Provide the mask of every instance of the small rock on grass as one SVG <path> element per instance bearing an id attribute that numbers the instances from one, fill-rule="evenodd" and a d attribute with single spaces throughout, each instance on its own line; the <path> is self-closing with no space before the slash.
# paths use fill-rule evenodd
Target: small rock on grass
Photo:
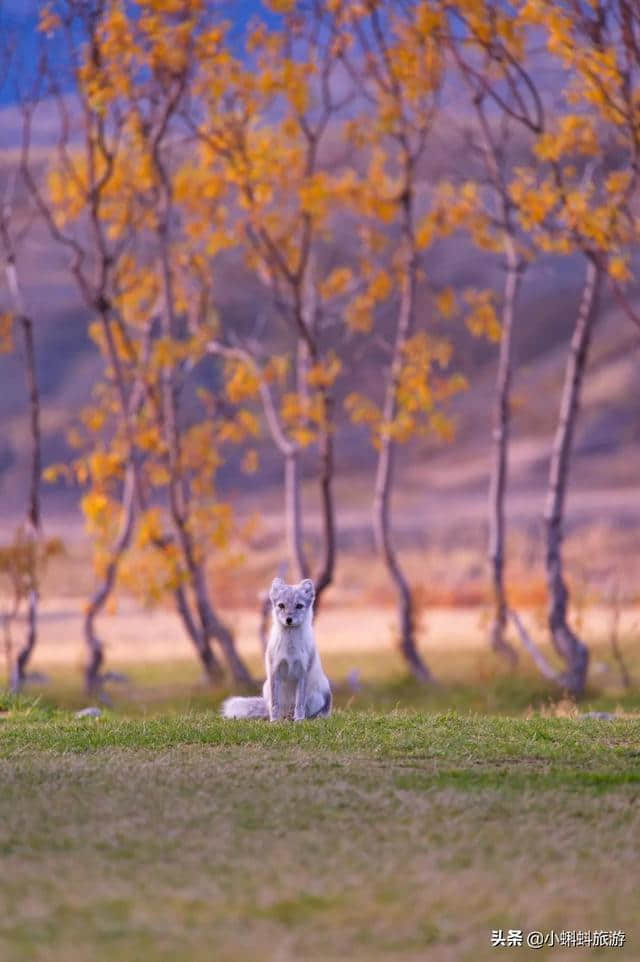
<path id="1" fill-rule="evenodd" d="M 599 711 L 592 711 L 585 713 L 581 714 L 579 717 L 584 719 L 589 718 L 589 719 L 608 720 L 615 720 L 617 716 L 613 712 Z"/>
<path id="2" fill-rule="evenodd" d="M 75 718 L 85 718 L 89 717 L 94 718 L 101 717 L 102 711 L 99 707 L 91 706 L 75 712 Z"/>

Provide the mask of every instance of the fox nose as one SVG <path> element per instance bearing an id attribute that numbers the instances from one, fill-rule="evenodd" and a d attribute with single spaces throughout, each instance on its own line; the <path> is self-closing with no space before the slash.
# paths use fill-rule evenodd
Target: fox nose
<path id="1" fill-rule="evenodd" d="M 286 623 L 289 625 L 293 624 L 292 623 L 292 619 L 290 616 L 286 618 Z"/>

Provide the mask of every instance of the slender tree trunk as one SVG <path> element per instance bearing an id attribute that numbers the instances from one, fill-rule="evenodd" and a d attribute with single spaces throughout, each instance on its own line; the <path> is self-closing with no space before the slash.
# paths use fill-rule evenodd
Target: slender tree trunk
<path id="1" fill-rule="evenodd" d="M 237 683 L 248 686 L 253 683 L 252 676 L 237 652 L 232 632 L 217 616 L 210 601 L 204 566 L 196 557 L 196 547 L 187 526 L 185 512 L 186 485 L 181 474 L 180 459 L 180 441 L 176 415 L 174 386 L 171 380 L 165 377 L 164 390 L 164 418 L 172 478 L 169 485 L 170 508 L 178 540 L 184 561 L 190 586 L 193 593 L 202 631 L 191 636 L 200 638 L 200 656 L 205 666 L 214 664 L 209 642 L 212 637 L 219 643 L 233 677 Z M 184 622 L 184 608 L 182 614 Z"/>
<path id="2" fill-rule="evenodd" d="M 103 609 L 114 588 L 118 569 L 122 556 L 130 545 L 135 525 L 135 469 L 130 462 L 125 474 L 121 520 L 119 533 L 111 553 L 111 557 L 106 569 L 103 580 L 92 596 L 87 606 L 84 621 L 84 635 L 88 653 L 88 660 L 85 671 L 85 681 L 88 695 L 100 694 L 102 687 L 101 669 L 104 661 L 104 649 L 102 641 L 96 632 L 95 621 Z"/>
<path id="3" fill-rule="evenodd" d="M 31 449 L 31 461 L 28 518 L 33 531 L 39 533 L 41 528 L 40 486 L 41 472 L 41 439 L 40 416 L 40 401 L 36 370 L 33 324 L 30 318 L 24 315 L 21 318 L 24 340 L 26 364 L 26 380 L 29 397 L 29 406 Z"/>
<path id="4" fill-rule="evenodd" d="M 210 600 L 204 565 L 197 557 L 197 550 L 187 524 L 190 496 L 189 486 L 181 462 L 181 441 L 178 420 L 178 391 L 174 365 L 166 364 L 162 373 L 162 426 L 167 447 L 170 472 L 169 495 L 171 513 L 202 629 L 201 640 L 203 648 L 210 647 L 210 638 L 215 638 L 220 646 L 235 682 L 248 686 L 253 685 L 253 679 L 248 669 L 238 654 L 232 632 L 218 617 Z M 153 145 L 154 160 L 161 184 L 158 236 L 160 247 L 164 309 L 161 320 L 163 335 L 171 342 L 176 336 L 178 329 L 175 305 L 172 267 L 170 257 L 170 229 L 172 196 L 170 180 L 159 153 L 160 137 Z M 207 660 L 211 663 L 211 655 L 206 653 Z M 166 123 L 161 130 L 166 133 Z"/>
<path id="5" fill-rule="evenodd" d="M 12 673 L 11 689 L 18 692 L 26 679 L 27 666 L 37 642 L 39 590 L 38 575 L 38 549 L 41 538 L 41 518 L 40 495 L 41 461 L 40 399 L 37 379 L 33 323 L 26 311 L 18 276 L 16 260 L 16 252 L 10 226 L 11 222 L 14 181 L 7 192 L 0 215 L 0 234 L 5 254 L 5 274 L 16 317 L 22 330 L 25 360 L 25 378 L 29 401 L 30 451 L 29 498 L 27 513 L 26 534 L 29 552 L 29 585 L 27 607 L 27 631 L 25 641 L 18 653 Z"/>
<path id="6" fill-rule="evenodd" d="M 321 387 L 322 421 L 319 432 L 319 452 L 320 470 L 319 475 L 323 556 L 315 581 L 315 611 L 318 612 L 324 592 L 332 583 L 335 565 L 336 546 L 335 527 L 335 511 L 333 497 L 334 458 L 333 445 L 333 413 L 334 403 L 329 388 Z M 296 297 L 296 305 L 298 336 L 296 382 L 298 392 L 304 401 L 308 401 L 308 369 L 310 361 L 318 362 L 317 322 L 318 318 L 317 293 L 315 282 L 315 257 L 310 255 L 305 273 L 301 298 Z"/>
<path id="7" fill-rule="evenodd" d="M 212 683 L 220 682 L 224 676 L 221 664 L 214 653 L 205 634 L 198 626 L 192 614 L 184 586 L 179 586 L 174 593 L 176 608 L 181 618 L 186 631 L 191 639 L 206 676 Z"/>
<path id="8" fill-rule="evenodd" d="M 33 629 L 33 607 L 31 604 L 32 593 L 30 591 L 29 600 L 28 622 L 26 639 L 24 643 L 20 648 L 14 662 L 11 680 L 11 691 L 14 693 L 21 691 L 27 679 L 27 666 L 35 647 L 37 638 L 36 633 Z"/>
<path id="9" fill-rule="evenodd" d="M 302 402 L 303 407 L 307 407 L 309 402 L 309 393 L 308 376 L 310 352 L 308 343 L 302 336 L 298 335 L 296 344 L 295 377 L 296 390 Z M 309 300 L 305 296 L 304 303 L 304 315 L 300 320 L 299 324 L 304 324 L 305 328 L 310 332 L 314 330 L 315 305 L 315 298 Z"/>
<path id="10" fill-rule="evenodd" d="M 400 649 L 412 672 L 421 681 L 432 681 L 432 675 L 418 652 L 415 639 L 414 608 L 412 593 L 407 580 L 401 568 L 394 550 L 390 533 L 389 506 L 395 451 L 393 443 L 385 440 L 382 446 L 377 468 L 374 503 L 374 534 L 377 550 L 381 553 L 394 584 L 398 595 L 398 608 L 400 639 Z"/>
<path id="11" fill-rule="evenodd" d="M 27 679 L 27 666 L 36 644 L 37 636 L 35 629 L 34 631 L 36 606 L 32 602 L 33 594 L 30 590 L 29 597 L 29 603 L 27 623 L 27 635 L 24 643 L 20 648 L 14 663 L 11 681 L 11 691 L 16 694 L 22 689 Z"/>
<path id="12" fill-rule="evenodd" d="M 333 398 L 325 391 L 323 400 L 324 414 L 324 424 L 321 437 L 320 450 L 321 467 L 320 480 L 322 519 L 323 543 L 324 547 L 322 564 L 316 580 L 315 588 L 316 592 L 315 608 L 317 612 L 324 590 L 332 584 L 335 569 L 336 547 L 335 507 L 333 493 L 334 465 L 333 430 Z"/>
<path id="13" fill-rule="evenodd" d="M 111 557 L 106 569 L 102 583 L 95 591 L 88 603 L 84 621 L 84 636 L 89 658 L 85 670 L 85 682 L 88 695 L 101 693 L 103 687 L 102 668 L 104 661 L 104 646 L 96 630 L 95 621 L 103 610 L 115 587 L 118 570 L 123 556 L 130 546 L 135 526 L 136 506 L 140 512 L 145 510 L 146 498 L 132 423 L 132 419 L 137 415 L 144 401 L 145 391 L 142 375 L 135 381 L 128 394 L 121 358 L 115 342 L 110 315 L 111 305 L 106 297 L 100 297 L 99 302 L 101 323 L 118 392 L 122 418 L 129 447 L 129 453 L 123 489 L 123 499 L 119 532 L 111 552 Z M 145 356 L 150 352 L 150 333 L 145 348 Z"/>
<path id="14" fill-rule="evenodd" d="M 232 632 L 217 616 L 210 601 L 204 566 L 196 557 L 196 549 L 191 535 L 187 529 L 182 502 L 183 488 L 177 469 L 177 460 L 179 453 L 177 430 L 175 424 L 175 409 L 170 416 L 172 426 L 169 432 L 170 444 L 172 448 L 171 460 L 172 480 L 169 486 L 171 512 L 176 533 L 186 568 L 188 582 L 193 593 L 201 629 L 196 629 L 194 619 L 185 617 L 188 610 L 184 593 L 180 596 L 176 594 L 178 610 L 196 647 L 206 672 L 213 678 L 217 675 L 217 661 L 210 648 L 210 639 L 215 638 L 220 645 L 234 680 L 239 684 L 250 686 L 253 682 L 252 676 L 237 652 Z"/>
<path id="15" fill-rule="evenodd" d="M 315 601 L 314 606 L 317 614 L 323 594 L 332 582 L 335 565 L 336 544 L 335 533 L 335 513 L 332 490 L 334 470 L 333 437 L 332 429 L 333 419 L 333 400 L 328 390 L 323 388 L 322 395 L 323 424 L 320 429 L 319 446 L 320 474 L 321 529 L 323 546 L 323 555 L 320 567 L 315 579 Z M 308 272 L 304 293 L 302 312 L 298 322 L 298 328 L 306 330 L 315 345 L 316 327 L 316 304 L 315 287 Z M 311 349 L 304 337 L 299 336 L 297 348 L 296 383 L 298 392 L 304 403 L 309 399 L 307 378 Z M 303 577 L 310 577 L 308 561 L 303 557 L 304 565 L 297 564 L 299 572 L 304 571 Z M 316 349 L 314 345 L 313 357 L 317 357 Z"/>
<path id="16" fill-rule="evenodd" d="M 491 568 L 494 614 L 490 630 L 490 640 L 493 650 L 507 659 L 513 667 L 518 661 L 517 652 L 505 637 L 509 615 L 504 579 L 506 527 L 505 518 L 505 501 L 508 473 L 508 458 L 511 418 L 512 335 L 516 307 L 521 286 L 523 266 L 517 253 L 515 241 L 516 233 L 513 222 L 513 210 L 504 163 L 504 152 L 497 146 L 484 107 L 485 95 L 459 57 L 457 47 L 454 43 L 454 54 L 473 93 L 473 100 L 481 132 L 485 162 L 501 211 L 506 267 L 499 356 L 493 417 L 493 460 L 490 477 L 488 515 L 488 555 Z"/>
<path id="17" fill-rule="evenodd" d="M 508 451 L 511 419 L 510 398 L 512 371 L 512 332 L 516 306 L 522 277 L 522 270 L 512 237 L 505 240 L 506 270 L 499 356 L 493 419 L 493 457 L 489 493 L 489 537 L 488 552 L 492 575 L 494 615 L 490 630 L 490 639 L 493 650 L 503 656 L 514 666 L 517 662 L 517 653 L 505 636 L 508 619 L 508 611 L 504 578 L 505 552 L 505 501 L 508 467 Z"/>
<path id="18" fill-rule="evenodd" d="M 24 342 L 26 380 L 29 397 L 29 419 L 31 443 L 31 469 L 29 475 L 29 501 L 27 535 L 29 546 L 29 593 L 27 601 L 27 636 L 15 662 L 12 685 L 13 691 L 19 691 L 26 679 L 28 665 L 38 640 L 38 603 L 40 599 L 38 579 L 38 544 L 42 536 L 40 512 L 40 476 L 42 472 L 40 421 L 40 395 L 38 389 L 33 331 L 33 322 L 25 313 L 20 318 Z M 11 261 L 10 268 L 15 272 L 15 265 Z M 14 282 L 17 291 L 17 278 Z"/>
<path id="19" fill-rule="evenodd" d="M 4 650 L 6 670 L 6 679 L 7 689 L 11 690 L 13 667 L 13 641 L 11 627 L 17 613 L 6 610 L 2 614 L 2 620 L 4 644 Z"/>
<path id="20" fill-rule="evenodd" d="M 182 504 L 182 485 L 176 473 L 176 459 L 179 455 L 178 448 L 173 446 L 172 463 L 172 472 L 174 476 L 169 486 L 172 517 L 185 564 L 189 583 L 195 599 L 195 603 L 202 631 L 194 635 L 190 632 L 192 639 L 199 638 L 201 649 L 199 653 L 206 671 L 208 665 L 216 666 L 212 652 L 206 650 L 212 637 L 216 639 L 222 650 L 233 678 L 237 683 L 248 686 L 252 685 L 253 681 L 251 674 L 237 652 L 233 635 L 229 628 L 219 619 L 210 602 L 203 563 L 197 560 L 195 546 L 186 525 Z M 174 427 L 169 433 L 171 446 L 178 444 L 173 411 L 171 416 Z M 179 609 L 184 621 L 184 607 Z"/>
<path id="21" fill-rule="evenodd" d="M 589 659 L 589 652 L 586 646 L 570 628 L 567 621 L 568 593 L 564 577 L 562 551 L 565 502 L 569 473 L 572 442 L 578 413 L 581 390 L 593 328 L 598 314 L 603 271 L 593 258 L 589 257 L 581 302 L 570 346 L 558 422 L 552 450 L 545 517 L 546 527 L 546 568 L 549 597 L 548 624 L 555 649 L 565 662 L 566 668 L 561 681 L 571 694 L 578 696 L 584 692 Z"/>
<path id="22" fill-rule="evenodd" d="M 292 577 L 301 580 L 309 577 L 309 569 L 304 549 L 303 538 L 300 467 L 300 452 L 297 446 L 288 443 L 285 450 L 284 457 L 285 485 L 285 517 L 287 549 L 292 569 Z"/>
<path id="23" fill-rule="evenodd" d="M 196 597 L 198 609 L 203 626 L 208 637 L 214 637 L 220 646 L 235 683 L 249 687 L 254 686 L 254 680 L 243 660 L 238 655 L 233 634 L 227 626 L 216 614 L 209 600 L 204 569 L 203 565 L 197 565 L 194 571 L 194 590 Z"/>
<path id="24" fill-rule="evenodd" d="M 27 532 L 29 556 L 29 587 L 27 603 L 27 629 L 25 641 L 19 651 L 15 661 L 12 679 L 12 691 L 20 691 L 26 679 L 27 667 L 37 643 L 39 592 L 38 565 L 38 547 L 41 537 L 40 481 L 41 473 L 41 449 L 40 402 L 36 371 L 33 326 L 31 319 L 23 313 L 20 318 L 24 341 L 26 382 L 29 398 L 31 454 Z M 10 268 L 15 268 L 12 262 Z"/>
<path id="25" fill-rule="evenodd" d="M 412 250 L 406 265 L 393 353 L 382 412 L 382 432 L 375 481 L 373 513 L 373 528 L 376 547 L 384 561 L 397 591 L 401 651 L 415 677 L 421 681 L 427 682 L 433 680 L 431 673 L 419 654 L 415 638 L 415 617 L 413 596 L 407 579 L 399 563 L 393 546 L 390 528 L 390 502 L 393 480 L 395 453 L 395 445 L 389 429 L 397 414 L 397 388 L 403 361 L 403 350 L 412 330 L 415 307 L 415 295 L 417 264 L 415 255 Z"/>

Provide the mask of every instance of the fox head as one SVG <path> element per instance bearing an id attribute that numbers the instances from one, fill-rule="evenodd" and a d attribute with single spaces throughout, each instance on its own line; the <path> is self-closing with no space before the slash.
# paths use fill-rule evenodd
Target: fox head
<path id="1" fill-rule="evenodd" d="M 277 577 L 272 582 L 269 595 L 272 605 L 274 621 L 286 628 L 300 627 L 310 616 L 315 596 L 315 591 L 313 583 L 310 579 L 305 579 L 296 585 L 286 585 L 281 578 Z"/>

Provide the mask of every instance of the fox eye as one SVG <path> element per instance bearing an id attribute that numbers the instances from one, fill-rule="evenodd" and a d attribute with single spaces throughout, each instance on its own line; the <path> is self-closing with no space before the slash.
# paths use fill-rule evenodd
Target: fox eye
<path id="1" fill-rule="evenodd" d="M 285 607 L 284 603 L 279 603 L 278 606 L 280 609 L 284 609 Z"/>
<path id="2" fill-rule="evenodd" d="M 296 604 L 296 609 L 301 609 L 303 608 L 303 604 L 299 603 Z"/>

